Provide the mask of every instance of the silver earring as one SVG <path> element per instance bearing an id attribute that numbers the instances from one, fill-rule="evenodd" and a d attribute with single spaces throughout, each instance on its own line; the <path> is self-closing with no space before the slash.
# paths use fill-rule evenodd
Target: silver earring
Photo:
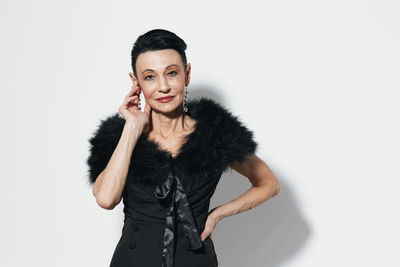
<path id="1" fill-rule="evenodd" d="M 185 95 L 183 103 L 183 109 L 186 114 L 188 110 L 187 103 L 187 87 L 185 87 Z"/>
<path id="2" fill-rule="evenodd" d="M 141 109 L 141 104 L 140 93 L 138 96 L 138 107 L 140 111 Z"/>

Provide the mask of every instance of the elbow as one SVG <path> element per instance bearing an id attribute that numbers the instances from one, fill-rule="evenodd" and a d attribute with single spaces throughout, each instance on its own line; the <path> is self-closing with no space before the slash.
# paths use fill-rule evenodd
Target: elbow
<path id="1" fill-rule="evenodd" d="M 274 188 L 275 188 L 274 195 L 275 196 L 279 195 L 281 190 L 281 185 L 278 179 L 276 178 L 275 177 Z"/>
<path id="2" fill-rule="evenodd" d="M 102 208 L 108 210 L 113 210 L 116 205 L 117 204 L 113 201 L 109 201 L 111 200 L 104 199 L 97 197 L 96 198 L 96 203 Z"/>
<path id="3" fill-rule="evenodd" d="M 116 201 L 108 197 L 104 196 L 103 196 L 96 191 L 94 186 L 93 191 L 93 195 L 95 196 L 96 202 L 101 208 L 108 210 L 112 210 L 119 202 L 120 201 Z"/>
<path id="4" fill-rule="evenodd" d="M 281 190 L 281 185 L 278 179 L 273 175 L 274 176 L 269 176 L 268 178 L 263 180 L 263 182 L 256 186 L 264 187 L 265 192 L 269 197 L 273 197 L 279 195 Z"/>

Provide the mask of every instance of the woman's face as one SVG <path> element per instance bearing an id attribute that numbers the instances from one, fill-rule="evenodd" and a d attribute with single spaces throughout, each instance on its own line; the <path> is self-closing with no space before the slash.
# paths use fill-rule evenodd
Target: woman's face
<path id="1" fill-rule="evenodd" d="M 179 53 L 173 49 L 164 49 L 162 50 L 145 52 L 140 54 L 137 59 L 136 66 L 137 78 L 146 102 L 148 104 L 155 110 L 164 113 L 172 112 L 181 107 L 185 96 L 185 86 L 188 86 L 190 79 L 190 63 L 187 64 L 186 73 Z M 167 102 L 159 102 L 158 98 L 167 96 L 172 96 L 172 100 Z"/>

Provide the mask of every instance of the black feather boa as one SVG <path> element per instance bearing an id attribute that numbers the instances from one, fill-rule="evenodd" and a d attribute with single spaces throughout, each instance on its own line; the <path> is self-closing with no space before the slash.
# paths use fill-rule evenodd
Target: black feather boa
<path id="1" fill-rule="evenodd" d="M 244 125 L 237 116 L 233 115 L 227 108 L 206 97 L 199 97 L 188 101 L 188 115 L 196 121 L 195 129 L 189 134 L 178 155 L 174 157 L 167 151 L 160 149 L 159 145 L 147 138 L 147 134 L 143 132 L 138 140 L 133 151 L 127 178 L 127 184 L 139 182 L 144 185 L 148 185 L 152 188 L 164 180 L 173 163 L 181 179 L 184 187 L 189 188 L 198 186 L 213 179 L 218 179 L 225 170 L 235 161 L 242 162 L 248 156 L 256 152 L 258 145 L 254 138 L 253 132 Z M 88 166 L 88 173 L 87 180 L 89 184 L 93 184 L 99 174 L 103 171 L 118 143 L 124 127 L 125 120 L 117 111 L 101 121 L 93 135 L 89 138 L 90 152 L 86 162 Z"/>

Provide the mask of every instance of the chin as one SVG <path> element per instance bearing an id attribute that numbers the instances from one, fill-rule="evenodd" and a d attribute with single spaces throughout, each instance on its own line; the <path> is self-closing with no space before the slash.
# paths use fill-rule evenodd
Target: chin
<path id="1" fill-rule="evenodd" d="M 154 108 L 155 109 L 160 112 L 165 113 L 169 113 L 173 112 L 177 109 L 179 108 L 179 104 L 173 103 L 164 104 L 162 103 L 157 103 Z M 173 102 L 172 100 L 171 102 Z"/>

